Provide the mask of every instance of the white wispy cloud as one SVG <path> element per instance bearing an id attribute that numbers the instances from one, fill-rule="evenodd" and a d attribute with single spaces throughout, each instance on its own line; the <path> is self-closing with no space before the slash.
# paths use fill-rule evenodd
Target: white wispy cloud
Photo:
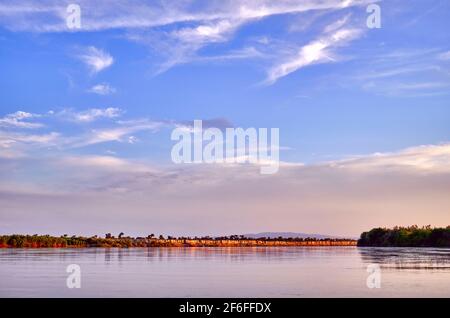
<path id="1" fill-rule="evenodd" d="M 405 91 L 403 90 L 409 91 L 413 90 L 434 89 L 446 88 L 450 87 L 450 82 L 416 82 L 412 83 L 400 83 L 395 87 L 399 90 Z"/>
<path id="2" fill-rule="evenodd" d="M 118 120 L 124 113 L 120 108 L 110 108 L 94 108 L 81 111 L 76 111 L 72 109 L 65 109 L 59 112 L 51 111 L 41 115 L 35 114 L 39 117 L 46 117 L 48 126 L 50 128 L 60 129 L 61 121 L 67 121 L 77 124 L 71 128 L 73 129 L 41 134 L 33 134 L 24 129 L 13 132 L 6 130 L 0 130 L 0 139 L 1 157 L 24 157 L 33 153 L 33 151 L 40 149 L 45 152 L 44 147 L 50 153 L 53 151 L 64 151 L 100 144 L 112 142 L 117 143 L 126 143 L 132 145 L 136 144 L 142 140 L 135 134 L 144 133 L 156 134 L 165 128 L 185 127 L 190 130 L 192 122 L 169 120 L 156 120 L 145 118 Z M 221 129 L 225 127 L 233 127 L 232 123 L 222 118 L 204 120 L 204 128 L 213 127 Z M 97 123 L 99 119 L 106 119 L 108 120 Z"/>
<path id="3" fill-rule="evenodd" d="M 18 111 L 14 113 L 9 114 L 2 118 L 0 118 L 0 157 L 20 157 L 26 152 L 24 148 L 36 148 L 53 145 L 60 135 L 56 132 L 46 133 L 40 133 L 30 132 L 30 130 L 45 127 L 43 123 L 32 122 L 28 121 L 34 119 L 43 117 L 43 115 L 39 114 L 30 113 L 22 111 Z"/>
<path id="4" fill-rule="evenodd" d="M 417 73 L 431 71 L 439 71 L 442 69 L 438 66 L 430 65 L 406 65 L 408 66 L 390 67 L 377 69 L 373 69 L 368 72 L 362 74 L 358 74 L 356 78 L 362 80 L 366 80 L 387 78 L 412 73 Z"/>
<path id="5" fill-rule="evenodd" d="M 166 121 L 162 121 L 150 120 L 145 118 L 132 120 L 115 120 L 124 113 L 120 108 L 94 108 L 82 111 L 75 111 L 71 109 L 65 109 L 58 112 L 50 111 L 45 115 L 51 128 L 58 120 L 70 121 L 77 124 L 87 124 L 74 126 L 75 130 L 69 133 L 57 132 L 35 134 L 27 132 L 28 125 L 21 124 L 13 126 L 20 128 L 13 131 L 0 129 L 0 157 L 24 157 L 34 152 L 33 151 L 46 148 L 50 153 L 56 150 L 61 151 L 109 142 L 114 142 L 134 144 L 140 140 L 132 134 L 145 131 L 153 133 L 157 132 L 163 127 L 174 127 L 173 123 Z M 101 124 L 101 128 L 97 128 L 94 122 L 102 118 L 111 119 Z M 17 112 L 14 117 L 23 118 L 29 118 L 30 115 Z M 10 116 L 8 117 L 7 124 L 10 125 Z M 44 116 L 35 114 L 36 117 Z M 108 126 L 103 128 L 104 124 Z M 85 129 L 89 126 L 89 130 Z"/>
<path id="6" fill-rule="evenodd" d="M 329 33 L 337 30 L 341 28 L 346 25 L 349 20 L 351 16 L 351 14 L 349 13 L 340 19 L 328 25 L 324 28 L 324 33 Z"/>
<path id="7" fill-rule="evenodd" d="M 102 118 L 112 119 L 120 117 L 124 112 L 122 109 L 114 107 L 109 107 L 107 108 L 93 108 L 82 111 L 75 111 L 71 109 L 65 109 L 55 114 L 55 115 L 75 122 L 84 123 L 89 123 Z"/>
<path id="8" fill-rule="evenodd" d="M 81 49 L 80 53 L 75 56 L 88 66 L 92 73 L 97 73 L 111 66 L 114 62 L 114 58 L 108 53 L 104 51 L 93 46 L 89 46 L 89 47 Z"/>
<path id="9" fill-rule="evenodd" d="M 137 138 L 131 135 L 138 132 L 147 131 L 156 132 L 167 123 L 160 121 L 154 121 L 144 119 L 146 120 L 126 121 L 118 121 L 119 126 L 101 129 L 92 129 L 89 133 L 73 138 L 68 147 L 75 148 L 84 147 L 90 145 L 108 142 L 124 142 L 133 143 L 137 142 Z"/>
<path id="10" fill-rule="evenodd" d="M 61 32 L 98 31 L 114 29 L 126 30 L 126 38 L 151 47 L 157 55 L 164 59 L 158 65 L 156 73 L 161 73 L 176 65 L 202 60 L 199 51 L 207 46 L 230 42 L 235 36 L 238 30 L 251 23 L 257 23 L 266 18 L 277 15 L 299 15 L 307 13 L 342 11 L 355 6 L 363 6 L 378 0 L 359 0 L 355 1 L 327 0 L 318 1 L 314 0 L 247 1 L 243 0 L 229 1 L 211 1 L 206 5 L 200 1 L 190 0 L 174 3 L 170 1 L 149 2 L 145 1 L 122 1 L 118 3 L 107 1 L 98 1 L 94 4 L 87 0 L 81 0 L 77 2 L 82 9 L 82 21 L 80 30 L 68 29 L 65 19 L 67 15 L 65 8 L 69 2 L 57 4 L 53 1 L 47 0 L 37 2 L 29 0 L 18 4 L 9 0 L 0 7 L 0 17 L 4 18 L 0 24 L 12 30 L 39 32 Z M 112 57 L 91 46 L 81 56 L 95 74 L 111 65 L 114 61 Z M 347 22 L 350 16 L 345 16 L 333 25 L 329 25 L 327 31 L 338 28 Z M 226 58 L 253 58 L 254 56 L 247 54 L 229 55 Z M 219 58 L 205 57 L 210 60 L 224 60 L 224 54 Z"/>
<path id="11" fill-rule="evenodd" d="M 437 48 L 398 48 L 394 50 L 388 47 L 381 45 L 355 62 L 356 67 L 336 74 L 333 78 L 333 82 L 339 82 L 342 87 L 346 86 L 350 87 L 359 87 L 366 91 L 374 94 L 398 98 L 408 98 L 440 96 L 449 94 L 450 80 L 450 73 L 446 64 L 446 61 L 441 58 L 442 50 Z"/>
<path id="12" fill-rule="evenodd" d="M 199 1 L 190 0 L 177 2 L 169 1 L 150 2 L 143 0 L 113 2 L 105 0 L 99 0 L 94 3 L 89 0 L 78 0 L 77 4 L 82 8 L 82 16 L 81 31 L 95 31 L 111 29 L 138 29 L 164 26 L 187 22 L 200 24 L 210 21 L 242 19 L 240 20 L 256 20 L 274 15 L 298 13 L 317 10 L 333 10 L 365 5 L 375 0 L 357 0 L 353 1 L 331 0 L 286 0 L 272 1 L 268 0 L 252 1 L 243 0 L 229 1 L 212 1 L 205 6 Z M 40 32 L 74 32 L 66 26 L 66 8 L 70 1 L 56 2 L 52 0 L 43 0 L 39 1 L 25 0 L 18 3 L 13 0 L 5 0 L 0 5 L 0 14 L 3 18 L 2 25 L 13 30 Z"/>
<path id="13" fill-rule="evenodd" d="M 148 167 L 130 160 L 123 159 L 113 156 L 89 155 L 83 156 L 69 156 L 61 158 L 58 163 L 63 164 L 69 167 L 73 167 L 75 166 L 94 169 L 98 171 L 100 169 L 103 171 L 111 172 L 111 171 L 128 173 L 139 172 L 148 172 L 153 170 Z"/>
<path id="14" fill-rule="evenodd" d="M 112 94 L 116 92 L 115 88 L 106 83 L 101 83 L 91 87 L 88 91 L 99 95 L 108 95 Z"/>
<path id="15" fill-rule="evenodd" d="M 450 60 L 450 51 L 446 51 L 446 52 L 441 53 L 437 56 L 442 60 L 446 60 L 444 61 Z"/>
<path id="16" fill-rule="evenodd" d="M 201 62 L 216 61 L 221 61 L 234 60 L 254 58 L 268 58 L 267 53 L 263 52 L 252 46 L 248 46 L 250 47 L 246 47 L 239 49 L 230 51 L 223 54 L 218 55 L 206 56 L 197 56 L 191 60 Z"/>
<path id="17" fill-rule="evenodd" d="M 450 144 L 443 144 L 439 145 L 426 145 L 404 149 L 396 152 L 386 153 L 376 153 L 372 155 L 368 155 L 341 161 L 330 163 L 332 167 L 357 169 L 363 171 L 379 171 L 382 169 L 389 171 L 395 170 L 400 171 L 433 172 L 431 173 L 450 172 Z"/>
<path id="18" fill-rule="evenodd" d="M 389 81 L 369 81 L 363 84 L 362 88 L 373 93 L 387 96 L 407 98 L 428 97 L 447 95 L 450 94 L 449 87 L 450 89 L 450 81 L 435 81 L 411 82 L 410 80 L 402 78 L 398 79 L 394 78 Z"/>
<path id="19" fill-rule="evenodd" d="M 328 34 L 322 35 L 319 39 L 315 40 L 300 48 L 294 56 L 291 56 L 286 59 L 281 61 L 269 70 L 265 83 L 270 85 L 274 83 L 279 79 L 290 74 L 300 69 L 313 64 L 322 63 L 336 62 L 336 58 L 334 56 L 334 49 L 342 46 L 357 38 L 361 35 L 362 31 L 358 29 L 351 29 L 343 28 Z"/>
<path id="20" fill-rule="evenodd" d="M 247 21 L 240 19 L 222 19 L 218 20 L 205 22 L 193 27 L 184 27 L 178 28 L 168 33 L 156 43 L 153 40 L 152 45 L 158 50 L 162 47 L 161 51 L 166 52 L 166 61 L 161 64 L 157 73 L 163 72 L 178 64 L 182 64 L 201 59 L 197 54 L 200 49 L 210 44 L 225 42 L 229 40 L 237 29 Z M 145 38 L 144 42 L 149 40 Z"/>
<path id="21" fill-rule="evenodd" d="M 9 114 L 2 118 L 0 118 L 0 127 L 5 127 L 28 128 L 39 128 L 44 126 L 44 125 L 40 123 L 25 121 L 28 120 L 33 119 L 41 116 L 38 115 L 22 111 L 17 111 L 17 112 L 10 114 Z"/>
<path id="22" fill-rule="evenodd" d="M 240 20 L 235 21 L 227 20 L 219 20 L 219 21 L 212 23 L 205 24 L 194 27 L 187 27 L 171 32 L 171 36 L 178 39 L 183 42 L 190 43 L 201 44 L 205 42 L 220 42 L 225 40 L 227 35 L 234 30 L 240 24 Z"/>
<path id="23" fill-rule="evenodd" d="M 37 149 L 41 149 L 51 147 L 58 145 L 59 141 L 61 135 L 57 132 L 53 132 L 41 134 L 32 134 L 25 132 L 15 132 L 1 131 L 0 129 L 0 158 L 12 158 L 25 157 L 29 152 Z"/>
<path id="24" fill-rule="evenodd" d="M 40 144 L 46 146 L 50 145 L 51 144 L 56 141 L 60 134 L 56 132 L 50 132 L 52 133 L 44 134 L 26 134 L 22 133 L 12 134 L 8 134 L 2 135 L 1 139 L 2 138 L 7 138 L 10 140 L 14 140 L 14 142 L 19 142 L 36 144 Z"/>

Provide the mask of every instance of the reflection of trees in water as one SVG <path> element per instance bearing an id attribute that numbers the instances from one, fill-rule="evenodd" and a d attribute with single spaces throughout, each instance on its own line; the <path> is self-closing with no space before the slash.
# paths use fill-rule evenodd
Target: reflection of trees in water
<path id="1" fill-rule="evenodd" d="M 281 258 L 285 256 L 290 256 L 286 252 L 278 248 L 271 248 L 247 247 L 243 248 L 237 247 L 226 247 L 222 248 L 206 247 L 196 247 L 192 248 L 157 248 L 153 250 L 157 259 L 164 260 L 171 259 L 169 260 L 177 259 L 184 260 L 182 259 L 209 260 L 217 259 L 229 261 L 241 261 L 247 259 L 258 259 L 258 260 L 270 258 Z"/>
<path id="2" fill-rule="evenodd" d="M 348 252 L 354 254 L 354 247 L 151 247 L 149 248 L 134 248 L 124 249 L 118 248 L 94 249 L 100 253 L 104 253 L 104 257 L 105 263 L 120 262 L 124 260 L 137 259 L 144 259 L 149 262 L 177 261 L 192 260 L 198 261 L 205 260 L 212 261 L 217 260 L 229 262 L 236 262 L 256 260 L 259 261 L 288 260 L 318 256 L 316 257 L 333 255 L 337 252 L 344 255 Z"/>
<path id="3" fill-rule="evenodd" d="M 235 262 L 248 261 L 254 260 L 259 262 L 263 261 L 284 260 L 288 260 L 304 258 L 314 256 L 328 255 L 333 254 L 339 250 L 341 254 L 345 250 L 354 252 L 354 247 L 199 247 L 173 248 L 169 247 L 167 248 L 151 248 L 147 249 L 147 255 L 148 261 L 186 260 L 215 260 Z"/>
<path id="4" fill-rule="evenodd" d="M 267 259 L 289 257 L 291 253 L 285 248 L 274 248 L 246 247 L 242 248 L 238 247 L 221 248 L 209 247 L 164 247 L 160 248 L 146 248 L 145 250 L 141 248 L 135 249 L 116 249 L 114 253 L 119 261 L 126 256 L 127 257 L 144 258 L 149 262 L 173 260 L 212 260 L 217 259 L 229 261 L 240 261 L 248 259 Z"/>
<path id="5" fill-rule="evenodd" d="M 111 262 L 111 259 L 112 253 L 110 249 L 105 249 L 105 263 L 107 263 L 107 264 Z"/>
<path id="6" fill-rule="evenodd" d="M 359 253 L 364 264 L 378 264 L 383 268 L 408 269 L 450 269 L 450 249 L 440 248 L 393 248 L 368 247 L 364 248 L 358 248 Z"/>
<path id="7" fill-rule="evenodd" d="M 373 264 L 379 264 L 382 268 L 432 270 L 450 270 L 450 249 L 440 248 L 405 248 L 383 247 L 252 247 L 166 247 L 160 248 L 152 247 L 150 248 L 85 248 L 79 249 L 75 248 L 61 249 L 10 249 L 1 251 L 3 260 L 23 260 L 45 262 L 50 262 L 56 259 L 65 263 L 90 262 L 110 264 L 121 263 L 139 260 L 149 262 L 164 262 L 173 261 L 188 262 L 192 261 L 231 262 L 256 262 L 289 261 L 315 258 L 319 261 L 332 260 L 336 257 L 343 258 L 353 258 L 358 254 L 364 265 Z"/>
<path id="8" fill-rule="evenodd" d="M 89 248 L 54 248 L 18 249 L 13 248 L 11 249 L 5 249 L 1 250 L 1 258 L 5 260 L 16 261 L 36 261 L 44 263 L 47 262 L 55 262 L 56 260 L 62 263 L 76 263 L 80 261 L 94 261 L 96 260 L 103 261 L 107 264 L 115 260 L 117 255 L 117 249 Z"/>

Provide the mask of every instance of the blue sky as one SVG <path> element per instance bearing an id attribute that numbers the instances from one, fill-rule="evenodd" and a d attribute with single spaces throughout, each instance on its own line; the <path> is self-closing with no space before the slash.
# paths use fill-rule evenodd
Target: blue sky
<path id="1" fill-rule="evenodd" d="M 336 181 L 334 172 L 321 175 L 321 165 L 348 165 L 347 160 L 369 160 L 370 167 L 379 166 L 378 177 L 391 165 L 436 168 L 438 172 L 428 186 L 439 184 L 443 193 L 448 190 L 447 157 L 450 128 L 450 37 L 449 33 L 450 3 L 444 0 L 420 1 L 347 1 L 333 0 L 311 1 L 117 1 L 76 1 L 81 7 L 81 29 L 68 29 L 66 6 L 75 1 L 1 1 L 0 6 L 0 157 L 2 161 L 2 197 L 16 214 L 3 217 L 8 231 L 57 231 L 67 223 L 58 200 L 47 196 L 59 192 L 91 195 L 97 191 L 117 197 L 107 191 L 120 188 L 123 204 L 137 200 L 122 193 L 141 191 L 148 185 L 133 184 L 127 189 L 125 176 L 154 173 L 165 181 L 172 174 L 207 180 L 212 171 L 201 172 L 170 165 L 171 129 L 198 118 L 236 127 L 275 127 L 280 129 L 281 159 L 289 168 L 299 167 L 303 176 Z M 319 231 L 335 234 L 355 234 L 366 226 L 397 224 L 403 218 L 353 224 L 340 233 L 330 225 L 319 225 L 316 220 L 326 215 L 340 215 L 338 209 L 312 206 L 304 209 L 310 223 L 280 223 L 272 230 Z M 180 207 L 155 201 L 158 229 L 180 233 L 231 232 L 235 220 L 231 215 L 227 220 L 212 216 L 217 225 L 210 230 L 199 223 L 174 226 L 171 211 Z M 20 217 L 31 201 L 30 196 L 39 202 L 47 202 L 55 214 L 61 216 L 53 226 L 32 227 Z M 368 29 L 366 7 L 375 2 L 381 9 L 381 29 Z M 270 230 L 263 224 L 255 225 L 250 222 L 235 230 L 245 232 Z M 265 203 L 256 197 L 257 203 L 236 205 L 234 209 L 256 210 Z M 216 166 L 214 172 L 220 183 L 229 177 L 230 171 Z M 410 209 L 404 197 L 385 211 Z M 303 214 L 292 216 L 302 202 L 293 202 L 286 213 L 297 220 L 305 218 Z M 108 228 L 81 225 L 75 229 L 91 233 Z M 418 207 L 410 222 L 428 222 Z M 438 224 L 449 223 L 448 216 L 439 214 L 431 218 Z M 144 202 L 135 207 L 135 220 L 143 216 Z M 92 201 L 87 210 L 103 211 L 107 208 Z M 275 176 L 282 185 L 272 191 L 276 193 L 290 182 Z M 83 163 L 84 171 L 75 174 L 74 162 Z M 385 162 L 372 164 L 378 154 L 384 155 Z M 100 173 L 97 167 L 109 165 L 113 170 Z M 129 220 L 129 231 L 136 229 L 136 221 Z M 274 202 L 273 210 L 264 212 L 268 220 L 277 206 Z M 404 163 L 405 153 L 415 158 Z M 150 183 L 161 191 L 159 180 Z M 189 199 L 207 195 L 199 191 Z M 183 206 L 187 202 L 167 196 Z M 14 200 L 19 193 L 29 198 Z M 83 182 L 98 186 L 84 188 Z M 217 191 L 227 194 L 228 186 Z M 333 195 L 340 199 L 352 194 Z M 355 178 L 349 171 L 345 180 Z M 296 174 L 285 172 L 288 179 Z M 412 180 L 405 180 L 401 190 Z M 361 184 L 367 179 L 358 175 Z M 56 215 L 45 214 L 44 220 Z M 422 204 L 433 198 L 426 196 Z"/>

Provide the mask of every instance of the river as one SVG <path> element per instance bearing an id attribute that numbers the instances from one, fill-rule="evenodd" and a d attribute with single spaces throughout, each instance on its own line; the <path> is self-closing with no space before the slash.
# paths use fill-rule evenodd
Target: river
<path id="1" fill-rule="evenodd" d="M 426 248 L 368 248 L 346 247 L 306 247 L 200 248 L 142 248 L 120 249 L 91 248 L 79 249 L 0 249 L 0 297 L 6 297 L 450 297 L 450 249 Z M 79 288 L 68 288 L 68 276 L 76 274 L 65 272 L 72 263 L 79 271 L 79 277 L 70 276 L 69 287 L 78 287 L 72 282 L 80 282 Z"/>

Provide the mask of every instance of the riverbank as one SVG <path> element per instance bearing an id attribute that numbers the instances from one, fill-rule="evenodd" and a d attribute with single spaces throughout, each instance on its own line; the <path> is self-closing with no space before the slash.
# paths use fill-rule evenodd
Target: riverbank
<path id="1" fill-rule="evenodd" d="M 0 248 L 78 248 L 101 247 L 129 248 L 134 247 L 244 247 L 299 246 L 356 246 L 356 240 L 344 239 L 308 239 L 286 238 L 271 239 L 263 238 L 259 239 L 239 238 L 157 238 L 150 237 L 144 238 L 121 237 L 119 238 L 79 237 L 71 237 L 65 236 L 59 237 L 31 235 L 11 235 L 7 236 L 0 236 Z"/>
<path id="2" fill-rule="evenodd" d="M 367 232 L 363 232 L 357 244 L 358 246 L 367 247 L 446 247 L 446 248 L 450 247 L 450 226 L 443 228 L 432 228 L 431 226 L 419 227 L 416 225 L 408 227 L 395 227 L 391 229 L 385 228 L 375 228 Z"/>

